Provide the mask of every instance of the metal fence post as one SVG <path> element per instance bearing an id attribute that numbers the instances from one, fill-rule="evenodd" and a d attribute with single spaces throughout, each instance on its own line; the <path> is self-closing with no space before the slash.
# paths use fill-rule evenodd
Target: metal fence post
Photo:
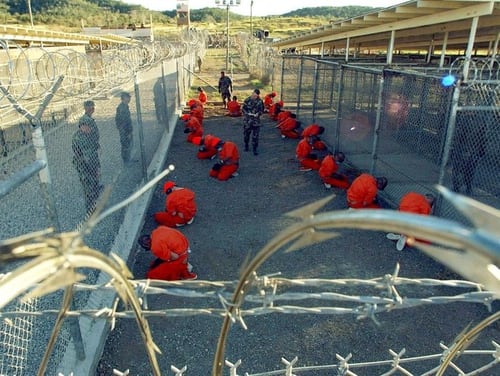
<path id="1" fill-rule="evenodd" d="M 181 106 L 182 104 L 181 99 L 184 98 L 184 93 L 186 92 L 185 87 L 185 81 L 181 75 L 183 73 L 178 73 L 184 71 L 179 69 L 179 61 L 180 60 L 176 59 L 176 63 L 177 81 L 177 89 L 178 101 L 178 105 Z"/>
<path id="2" fill-rule="evenodd" d="M 60 231 L 60 225 L 52 190 L 52 183 L 48 164 L 47 151 L 45 142 L 41 126 L 41 117 L 58 89 L 62 83 L 64 76 L 59 76 L 53 84 L 44 98 L 35 115 L 33 115 L 19 104 L 15 98 L 0 83 L 0 87 L 4 94 L 18 112 L 28 119 L 32 126 L 32 140 L 35 151 L 36 160 L 41 160 L 45 162 L 46 166 L 38 172 L 41 185 L 41 190 L 47 211 L 49 222 L 55 228 L 56 232 Z"/>
<path id="3" fill-rule="evenodd" d="M 171 132 L 170 131 L 170 122 L 168 121 L 169 117 L 168 104 L 167 106 L 168 101 L 167 90 L 167 84 L 165 72 L 165 63 L 163 60 L 161 64 L 162 83 L 162 87 L 163 89 L 162 94 L 164 99 L 165 107 L 165 113 L 164 115 L 167 120 L 165 124 L 167 133 Z"/>
<path id="4" fill-rule="evenodd" d="M 318 60 L 315 61 L 314 72 L 313 92 L 312 103 L 312 122 L 315 122 L 316 105 L 317 101 L 317 97 L 319 74 L 319 65 Z"/>
<path id="5" fill-rule="evenodd" d="M 335 150 L 340 150 L 340 132 L 341 128 L 342 110 L 341 106 L 342 101 L 341 101 L 343 89 L 344 71 L 344 66 L 340 64 L 340 73 L 338 79 L 337 94 L 336 109 L 337 107 L 336 113 L 337 111 L 336 122 L 336 130 L 335 135 L 336 141 Z"/>
<path id="6" fill-rule="evenodd" d="M 281 64 L 280 69 L 281 67 L 280 78 L 281 79 L 280 86 L 280 92 L 281 98 L 283 98 L 284 82 L 285 64 L 285 58 L 283 55 L 281 59 Z"/>
<path id="7" fill-rule="evenodd" d="M 303 67 L 304 59 L 302 55 L 300 58 L 299 72 L 297 86 L 297 105 L 296 112 L 297 118 L 299 118 L 301 103 L 301 92 L 303 69 Z"/>
<path id="8" fill-rule="evenodd" d="M 456 84 L 453 91 L 451 105 L 450 114 L 447 125 L 446 130 L 445 141 L 443 149 L 443 154 L 440 167 L 438 182 L 439 185 L 443 185 L 445 177 L 446 169 L 450 155 L 451 148 L 455 131 L 456 119 L 457 114 L 460 95 L 460 89 L 461 81 L 459 80 Z"/>
<path id="9" fill-rule="evenodd" d="M 372 161 L 370 169 L 370 173 L 374 175 L 376 164 L 378 157 L 378 153 L 377 155 L 378 149 L 379 138 L 380 126 L 380 121 L 382 109 L 382 101 L 384 89 L 385 75 L 385 69 L 382 73 L 379 84 L 377 108 L 375 125 L 373 142 L 372 153 Z"/>
<path id="10" fill-rule="evenodd" d="M 329 107 L 332 108 L 333 106 L 334 95 L 335 87 L 335 82 L 337 74 L 337 68 L 335 64 L 333 64 L 331 65 L 332 71 L 332 76 L 330 92 L 329 101 Z M 337 113 L 337 118 L 338 116 L 338 111 Z"/>
<path id="11" fill-rule="evenodd" d="M 143 125 L 141 107 L 140 95 L 140 91 L 137 73 L 134 73 L 134 89 L 136 104 L 136 114 L 139 133 L 139 142 L 141 159 L 142 175 L 144 180 L 147 180 L 147 173 L 146 158 L 144 140 Z"/>

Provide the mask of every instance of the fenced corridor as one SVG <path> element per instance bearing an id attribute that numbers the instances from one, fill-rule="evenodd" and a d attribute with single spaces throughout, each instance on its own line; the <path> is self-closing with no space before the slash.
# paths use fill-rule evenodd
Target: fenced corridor
<path id="1" fill-rule="evenodd" d="M 299 374 L 298 367 L 309 367 L 309 375 L 331 374 L 333 368 L 340 374 L 382 374 L 403 369 L 414 375 L 431 374 L 445 356 L 460 331 L 470 323 L 472 328 L 499 311 L 495 296 L 475 283 L 453 280 L 459 277 L 415 248 L 398 253 L 384 232 L 402 230 L 395 212 L 393 219 L 381 217 L 370 231 L 360 229 L 359 223 L 369 221 L 371 214 L 345 212 L 345 192 L 326 190 L 314 172 L 300 172 L 294 157 L 295 142 L 281 139 L 271 120 L 263 123 L 259 156 L 242 152 L 241 120 L 224 117 L 222 108 L 215 108 L 204 122 L 205 131 L 240 145 L 241 163 L 239 176 L 224 183 L 208 178 L 208 171 L 213 161 L 196 160 L 196 146 L 187 143 L 178 116 L 182 104 L 177 95 L 200 83 L 177 77 L 182 67 L 192 68 L 190 56 L 185 62 L 176 61 L 172 68 L 149 70 L 134 84 L 134 94 L 140 96 L 140 110 L 145 120 L 146 180 L 141 161 L 123 170 L 118 181 L 113 178 L 120 149 L 112 122 L 112 109 L 116 103 L 116 97 L 97 105 L 98 123 L 103 128 L 103 138 L 110 141 L 109 156 L 103 158 L 108 174 L 104 181 L 113 188 L 109 205 L 115 204 L 171 164 L 176 168 L 161 180 L 150 193 L 107 220 L 117 226 L 95 227 L 85 243 L 107 254 L 110 250 L 121 256 L 132 270 L 135 281 L 143 277 L 153 257 L 135 244 L 136 237 L 154 229 L 153 213 L 162 209 L 164 204 L 161 181 L 172 180 L 195 191 L 199 202 L 199 212 L 193 224 L 182 229 L 191 243 L 193 265 L 200 278 L 196 281 L 177 283 L 134 282 L 134 290 L 140 300 L 154 340 L 162 354 L 157 356 L 158 369 L 164 374 L 210 375 L 224 317 L 230 316 L 235 322 L 227 334 L 224 356 L 226 374 Z M 107 287 L 108 276 L 94 274 L 95 284 L 74 288 L 84 303 L 71 308 L 51 360 L 51 367 L 61 372 L 111 374 L 114 369 L 134 375 L 154 374 L 143 339 L 130 312 L 120 299 L 114 306 L 116 294 Z M 498 326 L 483 323 L 484 329 L 471 348 L 471 356 L 460 356 L 454 366 L 472 372 L 484 367 L 482 375 L 495 375 L 498 371 Z M 31 373 L 41 357 L 43 338 L 37 343 L 31 336 L 41 330 L 48 333 L 52 322 L 60 296 L 55 296 L 48 306 L 37 306 L 32 312 L 44 311 L 43 317 L 25 315 L 31 322 L 18 325 L 33 332 L 17 337 L 27 342 L 25 353 L 16 360 L 22 372 Z M 265 253 L 241 310 L 232 311 L 231 296 L 238 286 L 237 280 L 260 252 Z M 78 183 L 65 156 L 67 143 L 58 141 L 63 168 L 55 175 L 68 184 L 58 202 L 65 208 Z M 155 104 L 155 85 L 159 82 L 172 106 L 165 124 L 161 123 Z M 68 231 L 81 223 L 82 201 L 74 199 L 67 213 L 76 219 L 62 221 Z M 86 358 L 81 360 L 71 323 L 73 319 L 79 323 Z M 242 80 L 235 91 L 241 100 L 250 94 L 252 86 Z M 460 233 L 466 238 L 467 232 L 446 222 L 451 231 L 442 241 L 447 245 L 453 235 Z M 112 324 L 114 328 L 107 341 L 90 333 L 106 333 Z M 2 200 L 2 204 L 22 203 L 23 191 L 13 200 Z M 210 82 L 216 83 L 220 67 L 212 67 Z M 27 355 L 36 354 L 30 369 L 25 362 Z M 48 224 L 31 222 L 34 230 Z M 440 228 L 432 218 L 426 226 Z M 32 210 L 21 206 L 19 216 Z M 314 209 L 306 205 L 325 200 Z M 53 137 L 71 132 L 58 130 Z M 435 354 L 424 360 L 418 357 L 425 354 Z M 5 320 L 5 328 L 17 327 Z M 360 364 L 373 361 L 373 368 Z M 136 143 L 135 156 L 142 154 Z M 280 239 L 282 243 L 270 245 L 274 239 Z M 94 300 L 96 290 L 102 298 Z M 4 366 L 9 357 L 3 354 Z M 203 70 L 211 69 L 207 61 Z M 117 193 L 123 187 L 127 192 Z"/>

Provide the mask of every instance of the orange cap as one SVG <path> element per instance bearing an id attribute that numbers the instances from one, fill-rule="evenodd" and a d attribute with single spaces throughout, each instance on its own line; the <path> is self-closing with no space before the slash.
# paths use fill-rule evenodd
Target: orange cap
<path id="1" fill-rule="evenodd" d="M 164 194 L 165 193 L 170 189 L 172 189 L 175 185 L 176 184 L 172 181 L 166 181 L 163 187 Z"/>

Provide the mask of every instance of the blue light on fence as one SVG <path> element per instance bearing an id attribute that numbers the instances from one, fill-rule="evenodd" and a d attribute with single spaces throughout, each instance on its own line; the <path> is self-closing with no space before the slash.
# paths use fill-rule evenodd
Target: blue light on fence
<path id="1" fill-rule="evenodd" d="M 450 74 L 448 74 L 442 78 L 441 82 L 444 87 L 449 87 L 453 85 L 455 83 L 456 79 L 454 75 Z"/>

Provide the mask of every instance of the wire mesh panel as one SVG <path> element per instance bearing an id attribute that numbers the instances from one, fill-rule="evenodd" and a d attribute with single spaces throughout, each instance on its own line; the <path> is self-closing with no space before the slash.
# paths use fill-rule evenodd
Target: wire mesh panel
<path id="1" fill-rule="evenodd" d="M 97 206 L 108 208 L 124 200 L 146 180 L 146 166 L 150 164 L 162 138 L 169 132 L 168 119 L 175 115 L 186 89 L 178 86 L 189 86 L 190 78 L 182 67 L 191 65 L 194 55 L 190 54 L 174 59 L 175 55 L 154 66 L 149 54 L 139 57 L 139 50 L 134 48 L 116 51 L 91 51 L 86 55 L 76 51 L 27 51 L 16 56 L 29 56 L 19 68 L 36 71 L 31 85 L 44 88 L 42 94 L 46 95 L 52 81 L 63 71 L 65 75 L 61 85 L 54 91 L 51 103 L 36 101 L 4 85 L 0 102 L 3 117 L 8 117 L 7 128 L 4 123 L 0 132 L 0 164 L 3 172 L 1 208 L 4 215 L 0 221 L 3 239 L 53 227 L 58 231 L 79 231 Z M 55 316 L 26 316 L 15 320 L 2 322 L 0 336 L 3 344 L 0 356 L 0 373 L 21 375 L 35 374 L 54 324 Z M 85 237 L 85 244 L 107 254 L 119 235 L 126 210 L 119 210 L 99 222 Z M 67 349 L 76 349 L 76 357 L 85 356 L 81 347 L 78 321 L 69 320 L 60 328 L 54 350 L 48 360 L 48 368 L 54 375 Z M 61 304 L 62 294 L 57 293 L 24 302 L 14 301 L 9 308 L 30 312 L 53 309 Z M 90 293 L 84 291 L 75 295 L 71 309 L 90 309 L 99 305 Z M 81 270 L 87 283 L 96 283 L 99 274 L 93 270 Z M 3 73 L 2 82 L 10 82 L 14 72 L 6 69 Z M 37 119 L 33 114 L 47 104 L 42 119 Z M 149 68 L 134 74 L 134 69 L 142 64 Z M 124 104 L 123 91 L 129 95 L 131 101 Z M 48 207 L 56 212 L 55 219 L 48 215 Z M 33 119 L 33 124 L 22 119 L 21 115 Z M 127 132 L 121 126 L 125 117 Z M 42 169 L 39 162 L 49 167 Z M 1 269 L 0 274 L 10 270 Z M 8 102 L 17 102 L 17 107 Z"/>
<path id="2" fill-rule="evenodd" d="M 281 79 L 281 83 L 276 87 L 281 87 L 282 89 L 281 95 L 285 105 L 285 109 L 286 108 L 294 109 L 292 110 L 296 112 L 298 100 L 298 90 L 300 84 L 301 64 L 301 58 L 298 56 L 287 56 L 283 58 L 282 64 L 283 68 L 282 70 L 283 74 Z"/>
<path id="3" fill-rule="evenodd" d="M 298 85 L 298 102 L 300 106 L 297 110 L 298 115 L 305 125 L 309 124 L 313 121 L 314 115 L 313 113 L 315 98 L 317 66 L 316 60 L 308 58 L 302 57 L 302 63 L 300 69 L 300 75 Z"/>
<path id="4" fill-rule="evenodd" d="M 380 95 L 380 88 L 381 72 L 367 71 L 360 68 L 342 66 L 342 78 L 340 95 L 339 122 L 339 129 L 338 127 L 340 149 L 347 154 L 348 159 L 355 165 L 364 170 L 369 170 L 375 132 L 377 109 L 378 111 L 378 99 Z"/>
<path id="5" fill-rule="evenodd" d="M 500 194 L 498 183 L 500 176 L 500 154 L 498 146 L 500 139 L 500 96 L 497 83 L 487 82 L 474 82 L 460 87 L 460 94 L 454 127 L 450 132 L 452 134 L 449 157 L 445 172 L 444 184 L 451 189 L 462 194 L 473 197 L 489 205 L 498 206 L 498 198 Z"/>

